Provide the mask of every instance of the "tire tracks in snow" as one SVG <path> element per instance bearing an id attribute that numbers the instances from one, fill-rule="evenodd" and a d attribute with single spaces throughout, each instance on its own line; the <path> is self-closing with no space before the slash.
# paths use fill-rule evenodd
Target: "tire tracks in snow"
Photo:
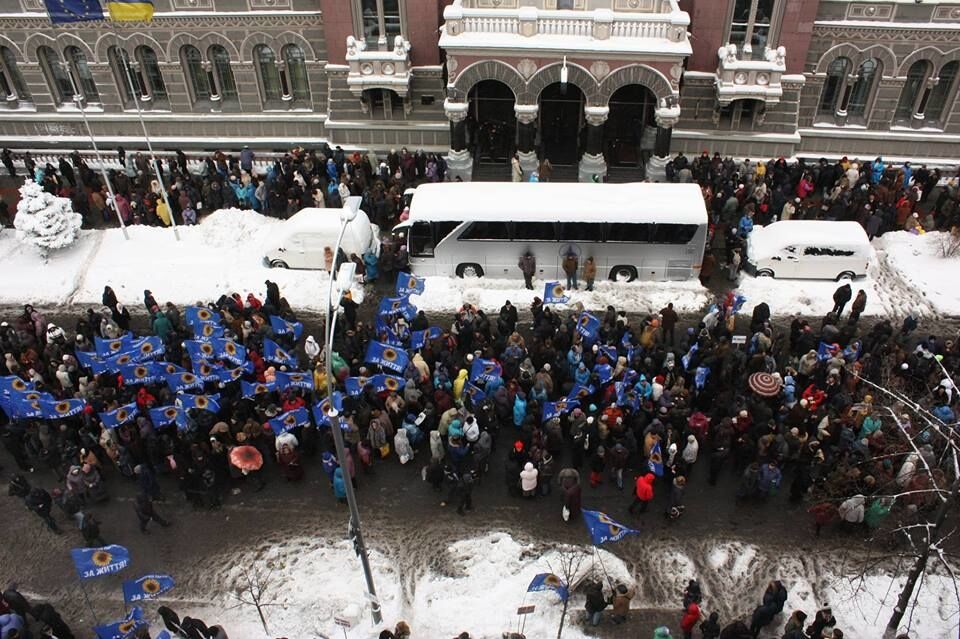
<path id="1" fill-rule="evenodd" d="M 74 280 L 72 289 L 65 299 L 64 304 L 69 306 L 77 303 L 76 298 L 83 289 L 86 281 L 88 271 L 99 254 L 106 232 L 99 231 L 94 233 L 94 244 L 90 249 L 86 257 L 79 267 Z"/>

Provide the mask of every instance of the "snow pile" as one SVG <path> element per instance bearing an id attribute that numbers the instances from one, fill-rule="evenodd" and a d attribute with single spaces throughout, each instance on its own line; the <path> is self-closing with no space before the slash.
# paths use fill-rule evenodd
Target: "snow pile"
<path id="1" fill-rule="evenodd" d="M 960 288 L 945 283 L 960 281 L 960 256 L 945 258 L 941 252 L 941 244 L 950 242 L 950 233 L 934 232 L 918 235 L 903 231 L 885 234 L 873 241 L 878 252 L 889 264 L 890 269 L 902 280 L 909 283 L 909 287 L 920 303 L 932 305 L 939 313 L 954 315 L 960 314 Z"/>
<path id="2" fill-rule="evenodd" d="M 200 225 L 203 241 L 207 246 L 225 248 L 229 248 L 263 242 L 261 235 L 264 228 L 279 223 L 280 220 L 262 215 L 253 211 L 232 208 L 218 210 L 203 219 Z"/>
<path id="3" fill-rule="evenodd" d="M 765 277 L 755 277 L 742 273 L 737 290 L 747 298 L 747 302 L 741 310 L 741 314 L 751 314 L 755 305 L 761 302 L 766 302 L 774 316 L 797 314 L 811 316 L 822 316 L 831 311 L 834 305 L 833 292 L 843 284 L 829 280 L 791 279 L 780 279 Z M 888 295 L 879 289 L 872 277 L 868 276 L 850 282 L 854 299 L 861 288 L 867 291 L 868 301 L 864 315 L 879 315 L 888 311 L 883 301 Z M 850 304 L 848 303 L 844 313 L 849 314 Z"/>
<path id="4" fill-rule="evenodd" d="M 578 303 L 588 310 L 603 311 L 608 304 L 626 312 L 639 313 L 656 312 L 672 301 L 677 312 L 701 312 L 712 302 L 712 295 L 696 280 L 677 282 L 663 282 L 641 281 L 626 283 L 597 280 L 593 292 L 586 292 L 582 281 L 579 290 L 565 291 L 570 300 L 567 304 L 551 305 L 554 309 L 562 311 L 573 308 Z M 420 309 L 429 312 L 448 312 L 468 303 L 475 305 L 486 312 L 497 312 L 508 298 L 515 307 L 528 309 L 535 296 L 543 299 L 546 281 L 540 279 L 534 280 L 534 290 L 526 290 L 521 279 L 462 278 L 426 277 L 424 295 L 411 296 L 411 302 Z"/>
<path id="5" fill-rule="evenodd" d="M 19 240 L 36 248 L 44 258 L 51 251 L 66 248 L 75 243 L 78 237 L 82 223 L 82 216 L 74 212 L 70 200 L 55 196 L 43 190 L 40 185 L 32 180 L 26 180 L 20 190 L 20 198 L 14 223 Z"/>
<path id="6" fill-rule="evenodd" d="M 101 233 L 96 231 L 81 231 L 77 242 L 68 248 L 51 253 L 45 260 L 34 248 L 19 241 L 13 231 L 2 230 L 0 234 L 0 271 L 3 275 L 0 287 L 0 303 L 17 305 L 28 303 L 39 305 L 47 304 L 56 305 L 66 303 L 71 293 L 75 290 L 85 271 L 86 265 L 98 248 Z"/>

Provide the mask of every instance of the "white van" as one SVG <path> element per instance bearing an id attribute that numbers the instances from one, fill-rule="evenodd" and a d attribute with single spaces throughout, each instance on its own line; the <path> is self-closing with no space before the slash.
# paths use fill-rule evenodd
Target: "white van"
<path id="1" fill-rule="evenodd" d="M 265 261 L 271 268 L 322 269 L 326 267 L 324 253 L 326 247 L 333 249 L 340 231 L 340 217 L 338 209 L 304 208 L 282 223 L 275 224 L 264 244 Z M 348 225 L 340 247 L 348 257 L 352 252 L 360 256 L 371 251 L 379 255 L 380 244 L 377 227 L 371 224 L 365 213 L 359 209 L 361 197 L 348 197 L 344 208 L 350 208 L 357 212 L 356 216 Z"/>
<path id="2" fill-rule="evenodd" d="M 835 279 L 854 278 L 866 275 L 872 256 L 872 248 L 866 233 L 860 224 L 853 222 L 788 220 L 773 223 L 764 227 L 756 226 L 748 237 L 746 263 L 746 270 L 759 277 L 815 279 Z"/>

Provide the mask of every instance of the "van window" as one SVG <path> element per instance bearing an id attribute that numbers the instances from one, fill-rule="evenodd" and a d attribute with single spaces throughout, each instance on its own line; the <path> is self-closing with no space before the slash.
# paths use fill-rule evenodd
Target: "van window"
<path id="1" fill-rule="evenodd" d="M 654 225 L 647 223 L 610 223 L 607 229 L 607 241 L 612 242 L 629 242 L 646 243 L 651 241 Z"/>
<path id="2" fill-rule="evenodd" d="M 838 249 L 827 247 L 806 247 L 804 251 L 804 255 L 815 256 L 826 256 L 849 257 L 854 255 L 854 251 L 846 249 Z"/>
<path id="3" fill-rule="evenodd" d="M 433 257 L 435 245 L 433 241 L 431 226 L 430 222 L 417 222 L 410 227 L 409 234 L 409 255 L 412 257 Z"/>
<path id="4" fill-rule="evenodd" d="M 433 222 L 433 229 L 436 246 L 442 241 L 456 228 L 460 225 L 460 222 Z"/>
<path id="5" fill-rule="evenodd" d="M 654 228 L 652 242 L 664 244 L 686 244 L 690 242 L 696 233 L 698 226 L 691 224 L 681 224 L 657 223 Z"/>
<path id="6" fill-rule="evenodd" d="M 514 228 L 513 239 L 520 241 L 556 241 L 555 224 L 551 222 L 514 222 Z"/>
<path id="7" fill-rule="evenodd" d="M 508 228 L 506 223 L 502 222 L 474 222 L 462 232 L 459 238 L 461 240 L 508 240 Z"/>
<path id="8" fill-rule="evenodd" d="M 569 222 L 561 224 L 560 240 L 564 241 L 599 242 L 603 241 L 603 225 L 599 223 Z"/>

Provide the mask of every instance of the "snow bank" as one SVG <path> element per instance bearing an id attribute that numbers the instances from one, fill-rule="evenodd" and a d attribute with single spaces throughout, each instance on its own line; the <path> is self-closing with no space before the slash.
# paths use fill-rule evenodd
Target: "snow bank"
<path id="1" fill-rule="evenodd" d="M 834 305 L 833 292 L 842 284 L 829 280 L 782 279 L 765 277 L 759 278 L 743 273 L 737 290 L 747 298 L 747 302 L 741 310 L 741 314 L 751 314 L 755 305 L 761 302 L 766 302 L 774 316 L 787 316 L 793 314 L 815 316 L 822 316 L 831 311 Z M 863 315 L 880 315 L 887 311 L 881 300 L 887 295 L 879 290 L 871 276 L 850 282 L 854 298 L 860 289 L 866 290 L 869 299 Z M 849 302 L 844 312 L 849 314 Z"/>
<path id="2" fill-rule="evenodd" d="M 608 304 L 621 310 L 634 313 L 656 312 L 672 301 L 677 312 L 700 312 L 712 302 L 712 295 L 696 280 L 680 282 L 643 282 L 621 283 L 605 281 L 597 281 L 593 292 L 584 291 L 582 281 L 580 290 L 566 291 L 570 299 L 568 304 L 551 305 L 558 310 L 572 309 L 578 302 L 587 310 L 604 310 Z M 468 302 L 487 312 L 495 312 L 509 299 L 512 304 L 522 309 L 528 309 L 534 297 L 543 298 L 546 280 L 534 280 L 534 290 L 526 290 L 521 279 L 513 280 L 482 278 L 462 278 L 426 277 L 424 295 L 411 296 L 411 301 L 420 309 L 429 312 L 449 312 Z"/>
<path id="3" fill-rule="evenodd" d="M 908 283 L 914 294 L 943 314 L 960 315 L 960 287 L 947 283 L 955 283 L 960 280 L 960 256 L 944 258 L 941 253 L 941 243 L 946 242 L 950 239 L 949 233 L 935 232 L 917 235 L 904 231 L 887 233 L 873 242 L 878 252 L 888 261 L 890 268 L 899 278 Z"/>
<path id="4" fill-rule="evenodd" d="M 60 305 L 68 302 L 84 272 L 86 264 L 97 250 L 101 232 L 93 231 L 81 231 L 79 239 L 71 246 L 51 253 L 46 263 L 36 249 L 17 240 L 13 229 L 3 229 L 0 234 L 0 304 L 21 304 L 26 303 L 52 305 Z"/>

